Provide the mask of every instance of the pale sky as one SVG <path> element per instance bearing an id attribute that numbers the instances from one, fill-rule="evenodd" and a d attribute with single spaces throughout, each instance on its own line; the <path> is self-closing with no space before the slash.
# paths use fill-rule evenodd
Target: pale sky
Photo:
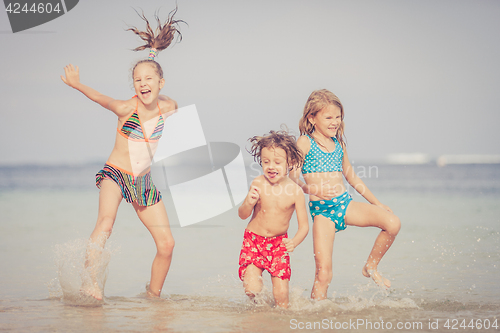
<path id="1" fill-rule="evenodd" d="M 190 25 L 181 25 L 183 41 L 160 53 L 157 59 L 164 69 L 166 84 L 161 92 L 176 100 L 180 107 L 196 103 L 207 141 L 233 142 L 245 148 L 248 138 L 278 129 L 283 123 L 298 134 L 298 123 L 308 96 L 313 90 L 326 88 L 338 95 L 344 106 L 349 157 L 353 160 L 379 160 L 392 153 L 425 153 L 435 157 L 445 154 L 500 154 L 500 12 L 500 1 L 420 0 L 316 1 L 197 1 L 178 0 L 178 17 Z M 147 57 L 148 52 L 131 52 L 142 43 L 133 33 L 125 31 L 127 24 L 145 27 L 132 8 L 141 8 L 151 20 L 156 9 L 160 9 L 160 17 L 165 19 L 176 1 L 83 0 L 70 12 L 50 22 L 23 32 L 12 34 L 5 10 L 0 12 L 1 133 L 0 164 L 105 162 L 113 147 L 117 117 L 65 85 L 60 78 L 66 63 L 79 65 L 81 82 L 115 99 L 127 99 L 134 95 L 130 70 L 135 61 Z"/>

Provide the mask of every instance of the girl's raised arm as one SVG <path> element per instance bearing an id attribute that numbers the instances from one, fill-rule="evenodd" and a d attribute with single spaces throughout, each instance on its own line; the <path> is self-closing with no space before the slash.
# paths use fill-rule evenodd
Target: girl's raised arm
<path id="1" fill-rule="evenodd" d="M 79 77 L 79 69 L 77 65 L 76 67 L 71 64 L 64 66 L 65 76 L 61 76 L 62 81 L 69 86 L 83 93 L 87 97 L 93 101 L 99 104 L 103 107 L 113 112 L 119 116 L 124 116 L 130 113 L 129 107 L 125 101 L 116 100 L 108 96 L 104 95 L 93 89 L 81 83 Z"/>

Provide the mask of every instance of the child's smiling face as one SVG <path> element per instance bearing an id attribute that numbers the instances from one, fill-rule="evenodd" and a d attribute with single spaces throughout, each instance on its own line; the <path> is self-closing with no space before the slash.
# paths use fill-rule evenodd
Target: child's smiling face
<path id="1" fill-rule="evenodd" d="M 265 178 L 273 185 L 277 184 L 286 177 L 288 173 L 287 158 L 286 152 L 282 148 L 276 147 L 264 147 L 261 151 L 261 162 Z"/>
<path id="2" fill-rule="evenodd" d="M 143 104 L 148 105 L 158 98 L 159 93 L 165 82 L 163 78 L 160 78 L 157 72 L 153 66 L 147 63 L 142 63 L 137 65 L 135 69 L 133 74 L 134 88 L 136 93 L 138 97 L 143 103 Z"/>
<path id="3" fill-rule="evenodd" d="M 326 137 L 332 137 L 336 136 L 336 134 L 341 124 L 342 120 L 341 111 L 339 107 L 335 105 L 330 104 L 325 107 L 314 116 L 310 117 L 309 120 L 314 126 L 314 130 Z"/>

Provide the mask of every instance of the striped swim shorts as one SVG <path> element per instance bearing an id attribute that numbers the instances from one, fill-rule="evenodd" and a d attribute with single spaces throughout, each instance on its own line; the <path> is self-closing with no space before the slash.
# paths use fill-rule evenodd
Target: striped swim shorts
<path id="1" fill-rule="evenodd" d="M 124 199 L 129 203 L 136 201 L 139 206 L 151 206 L 157 203 L 161 200 L 161 194 L 154 185 L 152 180 L 150 171 L 142 176 L 135 176 L 116 166 L 106 163 L 103 168 L 96 175 L 96 186 L 101 189 L 101 182 L 105 179 L 109 179 L 115 182 L 120 188 Z"/>

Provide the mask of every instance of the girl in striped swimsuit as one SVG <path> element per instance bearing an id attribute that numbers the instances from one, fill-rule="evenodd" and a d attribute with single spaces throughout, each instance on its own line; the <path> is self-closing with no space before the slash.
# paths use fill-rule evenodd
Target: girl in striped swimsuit
<path id="1" fill-rule="evenodd" d="M 60 77 L 69 86 L 76 89 L 93 101 L 116 114 L 118 118 L 118 125 L 114 147 L 104 167 L 96 176 L 96 185 L 100 188 L 98 217 L 96 225 L 91 235 L 85 264 L 90 273 L 90 281 L 83 283 L 82 291 L 98 300 L 102 300 L 104 285 L 100 284 L 97 277 L 98 263 L 101 251 L 111 233 L 119 206 L 123 198 L 133 206 L 139 218 L 150 232 L 156 244 L 157 252 L 152 265 L 151 278 L 147 292 L 150 297 L 159 297 L 171 263 L 174 241 L 169 225 L 168 217 L 160 193 L 153 184 L 150 172 L 151 162 L 163 129 L 165 119 L 177 110 L 177 103 L 168 97 L 159 94 L 165 82 L 161 66 L 153 59 L 156 54 L 170 45 L 176 34 L 180 35 L 177 26 L 180 21 L 172 19 L 176 11 L 173 11 L 163 26 L 159 20 L 156 37 L 144 15 L 140 17 L 147 22 L 147 31 L 143 32 L 134 28 L 130 29 L 147 43 L 135 49 L 137 51 L 151 48 L 149 59 L 139 61 L 133 68 L 132 75 L 136 96 L 128 100 L 114 100 L 79 82 L 79 69 L 70 64 L 64 68 L 65 76 Z"/>
<path id="2" fill-rule="evenodd" d="M 302 170 L 294 170 L 289 176 L 310 196 L 309 210 L 313 221 L 313 236 L 316 267 L 315 279 L 311 295 L 312 299 L 321 300 L 327 298 L 327 290 L 332 278 L 332 258 L 333 244 L 336 232 L 343 230 L 349 225 L 361 227 L 377 227 L 381 229 L 369 256 L 362 270 L 362 275 L 370 277 L 381 287 L 387 290 L 390 286 L 390 281 L 382 277 L 377 269 L 379 263 L 393 242 L 400 229 L 400 219 L 392 213 L 391 209 L 381 203 L 371 192 L 353 170 L 347 155 L 344 139 L 344 111 L 341 103 L 337 96 L 327 90 L 318 90 L 311 94 L 305 106 L 303 115 L 299 123 L 301 135 L 296 143 L 303 153 L 304 159 Z M 370 204 L 353 201 L 343 182 L 343 178 L 367 200 Z M 305 182 L 300 180 L 301 171 Z"/>

